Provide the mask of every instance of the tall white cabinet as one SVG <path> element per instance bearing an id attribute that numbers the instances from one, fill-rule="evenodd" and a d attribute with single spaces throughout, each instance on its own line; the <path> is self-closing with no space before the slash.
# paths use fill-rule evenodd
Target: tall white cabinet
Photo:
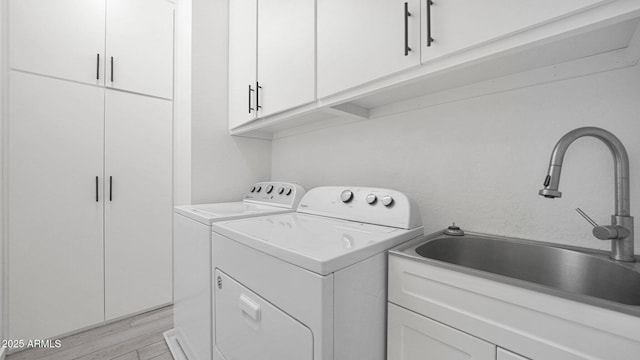
<path id="1" fill-rule="evenodd" d="M 9 154 L 8 180 L 9 192 L 8 200 L 9 308 L 9 338 L 24 339 L 45 338 L 103 321 L 104 316 L 103 255 L 103 126 L 104 94 L 101 88 L 13 71 L 10 75 Z"/>
<path id="2" fill-rule="evenodd" d="M 172 302 L 171 251 L 173 116 L 173 4 L 165 0 L 58 0 L 9 0 L 10 49 L 8 202 L 9 230 L 9 338 L 27 339 L 48 338 Z"/>
<path id="3" fill-rule="evenodd" d="M 116 318 L 161 304 L 171 302 L 172 296 L 171 280 L 172 226 L 172 105 L 169 101 L 122 92 L 107 90 L 105 98 L 105 248 L 105 316 L 107 320 Z"/>

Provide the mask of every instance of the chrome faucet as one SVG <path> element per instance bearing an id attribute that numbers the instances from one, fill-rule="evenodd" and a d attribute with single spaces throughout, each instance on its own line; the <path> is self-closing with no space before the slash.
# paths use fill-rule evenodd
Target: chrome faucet
<path id="1" fill-rule="evenodd" d="M 548 173 L 544 182 L 544 188 L 539 191 L 539 195 L 549 198 L 559 198 L 563 194 L 558 190 L 563 160 L 567 149 L 576 139 L 586 136 L 594 137 L 604 142 L 610 150 L 614 158 L 615 172 L 615 214 L 611 216 L 611 226 L 599 226 L 580 209 L 575 209 L 594 226 L 593 235 L 597 238 L 603 240 L 612 240 L 611 253 L 611 258 L 619 261 L 634 262 L 634 222 L 630 213 L 629 164 L 627 152 L 620 140 L 613 134 L 603 129 L 595 127 L 582 127 L 569 132 L 560 139 L 554 148 L 550 160 Z"/>

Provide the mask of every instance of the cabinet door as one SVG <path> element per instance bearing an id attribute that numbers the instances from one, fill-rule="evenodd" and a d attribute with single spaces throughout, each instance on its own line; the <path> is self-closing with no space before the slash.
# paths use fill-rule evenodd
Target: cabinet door
<path id="1" fill-rule="evenodd" d="M 9 190 L 8 204 L 9 302 L 9 339 L 44 339 L 103 321 L 103 195 L 101 191 L 103 180 L 103 132 L 104 90 L 98 87 L 12 71 L 10 75 L 9 154 L 8 174 Z"/>
<path id="2" fill-rule="evenodd" d="M 167 303 L 172 302 L 172 237 L 171 233 L 172 213 L 172 105 L 171 101 L 117 91 L 107 90 L 105 98 L 105 303 L 106 318 L 111 319 Z"/>
<path id="3" fill-rule="evenodd" d="M 171 2 L 164 0 L 107 0 L 106 37 L 107 71 L 107 86 L 119 89 L 171 99 L 173 95 L 173 41 L 174 7 Z"/>
<path id="4" fill-rule="evenodd" d="M 257 0 L 229 0 L 229 73 L 228 77 L 229 97 L 228 113 L 229 117 L 229 128 L 231 129 L 247 123 L 255 119 L 257 114 L 255 93 L 257 77 Z"/>
<path id="5" fill-rule="evenodd" d="M 448 0 L 444 1 L 432 0 L 433 4 L 429 6 L 426 0 L 421 0 L 423 24 L 422 31 L 422 58 L 423 62 L 494 39 L 514 33 L 551 20 L 610 0 L 567 0 L 563 1 L 547 0 L 536 1 L 520 0 Z M 427 48 L 427 32 L 430 27 L 433 42 L 431 46 Z M 429 8 L 430 17 L 426 14 Z"/>
<path id="6" fill-rule="evenodd" d="M 258 111 L 258 117 L 263 117 L 314 101 L 315 95 L 315 0 L 259 0 L 258 5 L 258 67 L 259 93 L 257 100 L 260 107 Z"/>
<path id="7" fill-rule="evenodd" d="M 319 98 L 416 66 L 420 65 L 420 0 L 352 0 L 348 1 L 338 0 L 318 0 L 318 94 Z M 407 28 L 407 45 L 411 50 L 405 56 L 405 20 Z M 405 17 L 405 2 L 411 16 Z"/>
<path id="8" fill-rule="evenodd" d="M 501 348 L 497 348 L 497 360 L 531 360 Z"/>
<path id="9" fill-rule="evenodd" d="M 496 346 L 455 329 L 390 303 L 388 309 L 388 360 L 421 360 L 426 359 L 449 360 L 496 360 Z"/>
<path id="10" fill-rule="evenodd" d="M 10 68 L 92 84 L 103 84 L 104 78 L 105 4 L 105 0 L 9 0 Z"/>

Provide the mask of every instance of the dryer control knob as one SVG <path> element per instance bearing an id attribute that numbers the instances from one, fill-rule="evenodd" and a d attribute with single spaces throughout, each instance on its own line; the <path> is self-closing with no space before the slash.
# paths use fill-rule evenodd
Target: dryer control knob
<path id="1" fill-rule="evenodd" d="M 340 198 L 343 203 L 347 203 L 351 201 L 353 198 L 353 192 L 349 190 L 345 190 L 340 194 Z"/>
<path id="2" fill-rule="evenodd" d="M 373 194 L 368 194 L 366 198 L 367 203 L 372 205 L 376 203 L 377 200 L 377 196 Z"/>
<path id="3" fill-rule="evenodd" d="M 293 190 L 292 188 L 289 188 L 286 193 L 286 196 L 288 196 L 292 194 Z"/>
<path id="4" fill-rule="evenodd" d="M 255 186 L 252 186 L 250 190 L 250 192 L 253 192 L 251 193 L 255 192 L 256 188 Z"/>
<path id="5" fill-rule="evenodd" d="M 279 187 L 278 190 L 278 194 L 282 195 L 283 194 L 285 189 L 283 188 L 285 187 Z"/>
<path id="6" fill-rule="evenodd" d="M 256 192 L 260 192 L 262 188 L 263 187 L 259 186 L 256 188 Z"/>
<path id="7" fill-rule="evenodd" d="M 266 189 L 267 194 L 270 194 L 273 190 L 274 186 L 273 188 L 273 185 L 268 185 Z"/>
<path id="8" fill-rule="evenodd" d="M 388 195 L 385 195 L 382 199 L 382 204 L 387 207 L 392 205 L 394 201 L 392 197 Z"/>

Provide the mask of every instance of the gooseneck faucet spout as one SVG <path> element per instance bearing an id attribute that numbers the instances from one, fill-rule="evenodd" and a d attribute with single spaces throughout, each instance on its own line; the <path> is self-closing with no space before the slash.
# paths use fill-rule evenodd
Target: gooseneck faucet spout
<path id="1" fill-rule="evenodd" d="M 603 129 L 595 127 L 583 127 L 571 131 L 564 135 L 557 143 L 552 152 L 547 175 L 544 182 L 544 188 L 539 191 L 539 195 L 549 198 L 559 198 L 562 194 L 558 189 L 563 162 L 565 154 L 570 145 L 577 139 L 586 136 L 594 137 L 605 143 L 610 150 L 614 158 L 615 180 L 615 214 L 611 216 L 612 226 L 594 226 L 593 232 L 596 237 L 603 240 L 612 240 L 612 258 L 621 261 L 635 261 L 634 252 L 633 219 L 630 215 L 629 160 L 625 147 L 615 135 Z"/>

